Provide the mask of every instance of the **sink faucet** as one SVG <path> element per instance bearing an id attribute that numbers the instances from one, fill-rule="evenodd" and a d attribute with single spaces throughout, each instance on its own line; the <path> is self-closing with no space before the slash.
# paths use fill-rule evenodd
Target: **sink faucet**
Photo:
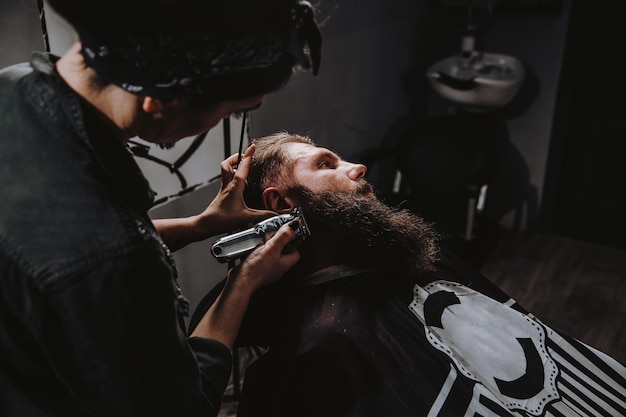
<path id="1" fill-rule="evenodd" d="M 471 66 L 476 59 L 480 55 L 480 51 L 476 46 L 476 27 L 469 25 L 463 32 L 461 37 L 461 41 L 460 58 L 462 66 L 466 67 Z"/>
<path id="2" fill-rule="evenodd" d="M 466 68 L 472 66 L 476 60 L 480 58 L 481 53 L 480 48 L 477 47 L 476 42 L 477 27 L 472 23 L 473 17 L 474 7 L 481 7 L 486 8 L 490 13 L 496 0 L 469 0 L 467 3 L 467 22 L 465 27 L 462 31 L 461 40 L 460 57 L 461 65 Z"/>

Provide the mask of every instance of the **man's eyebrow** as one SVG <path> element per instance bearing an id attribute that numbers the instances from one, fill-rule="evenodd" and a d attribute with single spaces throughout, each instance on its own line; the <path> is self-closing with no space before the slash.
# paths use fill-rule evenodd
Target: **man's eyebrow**
<path id="1" fill-rule="evenodd" d="M 323 160 L 330 159 L 338 161 L 342 160 L 340 156 L 337 154 L 327 149 L 323 148 L 322 148 L 313 156 L 312 160 L 315 164 Z"/>
<path id="2" fill-rule="evenodd" d="M 318 153 L 318 157 L 320 158 L 325 157 L 330 157 L 334 159 L 338 159 L 340 160 L 342 159 L 339 155 L 334 152 L 333 152 L 328 149 L 324 148 L 319 151 Z"/>
<path id="3" fill-rule="evenodd" d="M 307 155 L 299 154 L 292 157 L 292 162 L 296 163 L 300 162 L 313 163 L 315 164 L 324 159 L 329 159 L 327 158 L 335 159 L 340 161 L 341 157 L 337 154 L 333 152 L 326 148 L 316 147 L 316 153 Z"/>

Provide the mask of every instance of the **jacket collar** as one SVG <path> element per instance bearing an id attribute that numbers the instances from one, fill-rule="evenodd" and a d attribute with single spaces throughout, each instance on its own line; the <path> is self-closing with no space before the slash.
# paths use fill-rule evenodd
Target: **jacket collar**
<path id="1" fill-rule="evenodd" d="M 96 110 L 87 103 L 66 84 L 59 76 L 55 68 L 55 64 L 59 57 L 48 53 L 34 52 L 31 58 L 31 64 L 35 71 L 39 72 L 48 82 L 40 83 L 38 87 L 43 90 L 56 89 L 57 103 L 79 138 L 88 148 L 91 152 L 93 157 L 102 168 L 110 180 L 115 192 L 122 197 L 125 202 L 133 208 L 143 213 L 147 212 L 154 203 L 155 192 L 150 189 L 148 181 L 142 173 L 127 145 L 117 139 L 117 133 L 101 119 Z M 40 102 L 41 107 L 52 104 Z"/>

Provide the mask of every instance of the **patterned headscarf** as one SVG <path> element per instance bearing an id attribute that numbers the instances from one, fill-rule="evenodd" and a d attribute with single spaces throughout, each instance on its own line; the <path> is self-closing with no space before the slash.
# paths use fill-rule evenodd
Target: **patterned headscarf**
<path id="1" fill-rule="evenodd" d="M 318 72 L 321 55 L 321 38 L 311 4 L 306 1 L 296 1 L 292 7 L 287 29 L 221 36 L 211 33 L 173 33 L 169 34 L 97 32 L 76 26 L 82 45 L 82 53 L 88 66 L 93 67 L 104 80 L 115 84 L 132 93 L 157 97 L 172 97 L 182 95 L 202 95 L 209 92 L 204 91 L 204 82 L 214 77 L 242 71 L 266 68 L 270 67 L 286 55 L 291 55 L 299 67 L 306 70 L 311 69 L 315 76 Z"/>

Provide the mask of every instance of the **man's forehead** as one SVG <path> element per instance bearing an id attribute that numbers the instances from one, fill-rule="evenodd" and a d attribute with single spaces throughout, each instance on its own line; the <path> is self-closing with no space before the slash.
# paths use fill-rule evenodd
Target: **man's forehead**
<path id="1" fill-rule="evenodd" d="M 335 155 L 334 153 L 326 148 L 320 147 L 304 143 L 296 142 L 291 142 L 286 144 L 287 147 L 286 150 L 291 158 L 291 159 L 295 161 L 303 159 L 312 157 L 316 157 L 320 155 L 329 154 Z"/>

